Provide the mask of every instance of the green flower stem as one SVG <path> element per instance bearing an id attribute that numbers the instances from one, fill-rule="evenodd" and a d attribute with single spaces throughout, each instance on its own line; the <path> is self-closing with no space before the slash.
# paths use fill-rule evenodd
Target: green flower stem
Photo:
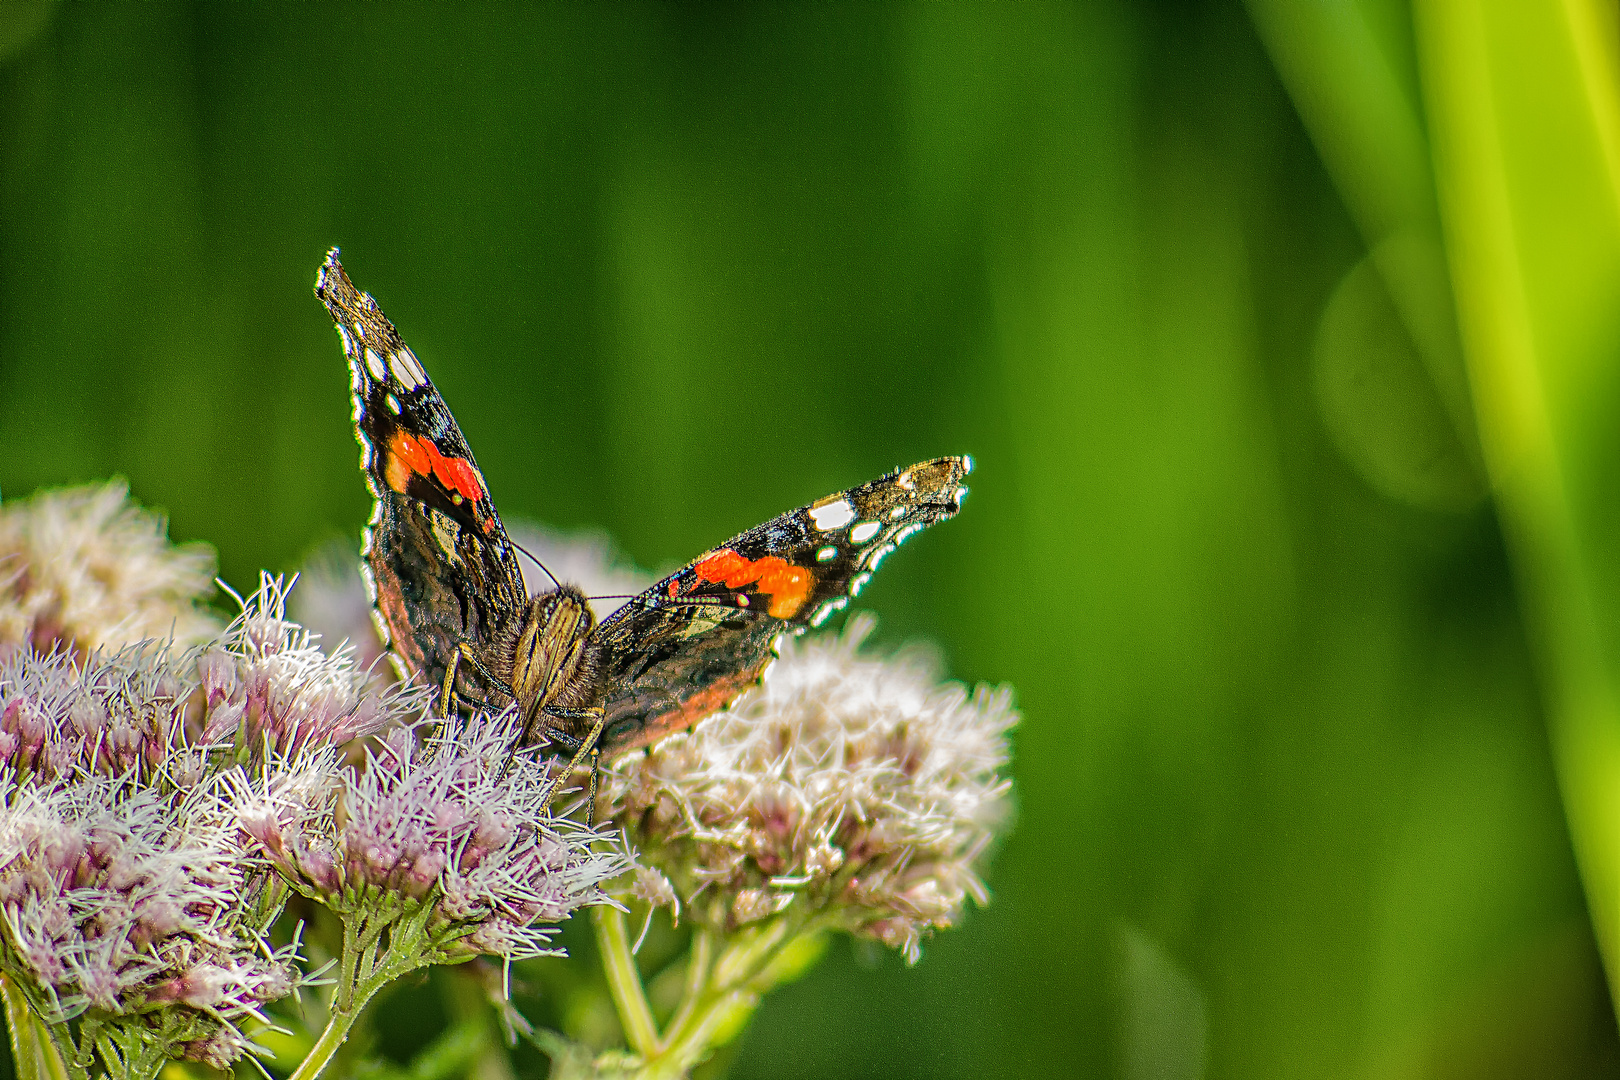
<path id="1" fill-rule="evenodd" d="M 386 986 L 404 974 L 430 964 L 452 962 L 448 957 L 434 953 L 436 944 L 427 934 L 426 925 L 434 907 L 431 901 L 417 901 L 381 915 L 370 913 L 344 918 L 344 942 L 339 977 L 328 1022 L 303 1062 L 288 1080 L 315 1080 L 332 1060 L 371 999 Z M 379 950 L 383 933 L 389 933 L 387 948 Z"/>
<path id="2" fill-rule="evenodd" d="M 74 1080 L 83 1074 L 83 1069 L 71 1071 L 42 1021 L 30 1006 L 26 998 L 10 977 L 0 975 L 0 998 L 4 1003 L 6 1019 L 10 1035 L 12 1055 L 16 1073 L 20 1080 Z"/>
<path id="3" fill-rule="evenodd" d="M 630 1047 L 641 1060 L 635 1080 L 674 1080 L 685 1075 L 740 1029 L 771 987 L 797 976 L 820 951 L 821 936 L 816 921 L 783 916 L 727 936 L 699 927 L 693 934 L 682 998 L 666 1029 L 661 1033 L 649 1003 L 632 953 L 624 912 L 600 906 L 592 914 L 606 975 Z"/>
<path id="4" fill-rule="evenodd" d="M 644 1069 L 639 1080 L 649 1080 L 666 1075 L 682 1076 L 705 1057 L 715 1044 L 715 1036 L 723 1029 L 740 1027 L 758 1006 L 763 995 L 751 989 L 739 989 L 723 992 L 705 994 L 688 1015 L 683 1025 L 671 1031 L 667 1047 L 657 1062 L 649 1062 L 649 1066 L 662 1066 L 663 1071 L 656 1071 L 652 1068 Z"/>
<path id="5" fill-rule="evenodd" d="M 292 1075 L 291 1080 L 312 1080 L 319 1075 L 342 1045 L 359 1014 L 360 1009 L 344 1010 L 334 1008 L 324 1029 L 297 1070 Z"/>
<path id="6" fill-rule="evenodd" d="M 668 1030 L 673 1033 L 684 1029 L 698 1005 L 708 981 L 715 945 L 715 936 L 713 932 L 700 926 L 694 930 L 689 956 L 684 989 L 679 1007 L 670 1021 Z"/>
<path id="7" fill-rule="evenodd" d="M 620 909 L 604 905 L 592 908 L 592 918 L 609 986 L 630 1046 L 647 1061 L 656 1058 L 662 1050 L 662 1043 L 630 947 L 624 914 Z"/>

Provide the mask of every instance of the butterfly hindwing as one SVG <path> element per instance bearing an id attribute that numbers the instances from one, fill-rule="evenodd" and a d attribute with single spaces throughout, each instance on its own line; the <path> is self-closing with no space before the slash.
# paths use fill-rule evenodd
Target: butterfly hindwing
<path id="1" fill-rule="evenodd" d="M 605 677 L 607 722 L 602 741 L 608 752 L 645 744 L 723 706 L 753 683 L 773 657 L 777 637 L 819 624 L 855 596 L 886 555 L 916 531 L 956 514 L 966 490 L 961 482 L 973 466 L 967 457 L 947 457 L 924 462 L 824 498 L 746 532 L 688 564 L 615 612 L 597 630 L 600 672 Z"/>
<path id="2" fill-rule="evenodd" d="M 376 501 L 363 552 L 379 621 L 391 646 L 407 667 L 432 682 L 442 678 L 446 663 L 461 642 L 477 645 L 492 642 L 513 610 L 521 611 L 526 595 L 514 552 L 482 476 L 451 413 L 420 364 L 369 295 L 357 291 L 344 272 L 333 249 L 321 269 L 315 290 L 334 318 L 349 363 L 362 466 Z"/>

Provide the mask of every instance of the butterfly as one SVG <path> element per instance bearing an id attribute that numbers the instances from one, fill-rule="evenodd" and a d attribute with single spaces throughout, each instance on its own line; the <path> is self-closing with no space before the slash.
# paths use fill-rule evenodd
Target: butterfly
<path id="1" fill-rule="evenodd" d="M 418 676 L 437 688 L 440 715 L 462 707 L 517 705 L 524 723 L 521 742 L 559 748 L 592 767 L 592 798 L 602 757 L 648 744 L 725 706 L 762 677 L 781 636 L 819 625 L 857 595 L 885 557 L 909 536 L 958 512 L 973 461 L 967 456 L 942 457 L 912 465 L 781 515 L 700 555 L 598 623 L 582 590 L 565 584 L 530 597 L 524 585 L 515 550 L 462 432 L 426 371 L 369 294 L 360 293 L 345 274 L 334 247 L 319 270 L 315 290 L 334 320 L 351 372 L 353 414 L 365 477 L 375 501 L 361 553 L 376 620 L 402 677 Z"/>

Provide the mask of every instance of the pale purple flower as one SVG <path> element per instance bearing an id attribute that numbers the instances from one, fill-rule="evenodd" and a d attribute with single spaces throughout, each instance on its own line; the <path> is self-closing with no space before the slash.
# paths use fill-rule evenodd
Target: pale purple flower
<path id="1" fill-rule="evenodd" d="M 298 982 L 291 952 L 272 953 L 263 937 L 264 927 L 251 897 L 253 868 L 240 845 L 231 815 L 210 786 L 164 794 L 129 775 L 114 777 L 80 773 L 71 782 L 43 787 L 7 778 L 0 794 L 0 923 L 6 969 L 21 980 L 50 1019 L 65 1020 L 92 1008 L 114 1017 L 136 1017 L 175 1002 L 194 1009 L 204 1029 L 258 1015 L 261 1004 L 289 993 Z"/>
<path id="2" fill-rule="evenodd" d="M 379 731 L 420 710 L 427 692 L 414 686 L 376 689 L 370 671 L 357 663 L 353 649 L 345 644 L 329 654 L 318 647 L 319 636 L 285 618 L 289 584 L 267 574 L 261 576 L 260 590 L 242 602 L 242 613 L 227 628 L 217 645 L 203 652 L 196 665 L 209 714 L 200 738 L 209 745 L 230 741 L 250 752 L 291 753 L 305 746 L 337 746 Z"/>
<path id="3" fill-rule="evenodd" d="M 109 654 L 97 653 L 81 660 L 69 653 L 41 654 L 26 648 L 0 660 L 0 765 L 41 782 L 64 781 L 78 771 L 115 775 L 137 773 L 186 787 L 200 779 L 201 755 L 187 749 L 186 719 L 194 683 L 186 680 L 190 659 L 175 656 L 165 643 L 145 643 Z"/>
<path id="4" fill-rule="evenodd" d="M 330 781 L 340 766 L 334 742 L 415 717 L 413 694 L 404 689 L 372 694 L 349 656 L 327 656 L 281 616 L 284 588 L 268 578 L 230 630 L 203 651 L 178 653 L 166 642 L 144 642 L 113 653 L 10 651 L 0 662 L 0 965 L 46 1017 L 64 1020 L 86 1013 L 137 1042 L 218 1064 L 251 1046 L 239 1026 L 245 1019 L 263 1027 L 262 1004 L 290 994 L 304 979 L 296 966 L 296 946 L 273 952 L 265 937 L 286 893 L 243 830 L 229 779 L 239 764 L 313 747 Z"/>
<path id="5" fill-rule="evenodd" d="M 237 772 L 232 781 L 240 826 L 262 853 L 295 887 L 343 913 L 391 896 L 396 904 L 433 904 L 429 926 L 448 957 L 490 952 L 510 959 L 545 954 L 553 925 L 581 906 L 608 901 L 600 886 L 631 865 L 623 844 L 541 812 L 555 777 L 552 766 L 534 760 L 533 751 L 512 754 L 522 725 L 514 712 L 449 721 L 444 730 L 418 741 L 414 731 L 400 728 L 368 749 L 363 762 L 346 767 L 333 751 L 306 753 Z"/>

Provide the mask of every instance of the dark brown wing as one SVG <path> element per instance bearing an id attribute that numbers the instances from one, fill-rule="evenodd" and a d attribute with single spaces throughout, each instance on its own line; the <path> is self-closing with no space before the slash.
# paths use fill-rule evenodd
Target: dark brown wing
<path id="1" fill-rule="evenodd" d="M 348 279 L 333 248 L 318 274 L 315 291 L 334 318 L 351 371 L 355 423 L 363 470 L 376 501 L 362 552 L 380 626 L 405 674 L 414 673 L 436 686 L 459 642 L 487 646 L 512 615 L 522 611 L 526 596 L 515 554 L 473 457 L 445 402 L 417 360 L 370 296 L 359 292 Z"/>
<path id="2" fill-rule="evenodd" d="M 772 658 L 777 637 L 820 624 L 859 592 L 886 555 L 914 532 L 955 515 L 967 490 L 961 483 L 973 466 L 970 457 L 947 457 L 924 462 L 824 498 L 742 534 L 671 575 L 615 612 L 596 631 L 599 664 L 607 689 L 607 717 L 601 745 L 610 754 L 645 744 L 724 706 L 757 680 Z"/>

